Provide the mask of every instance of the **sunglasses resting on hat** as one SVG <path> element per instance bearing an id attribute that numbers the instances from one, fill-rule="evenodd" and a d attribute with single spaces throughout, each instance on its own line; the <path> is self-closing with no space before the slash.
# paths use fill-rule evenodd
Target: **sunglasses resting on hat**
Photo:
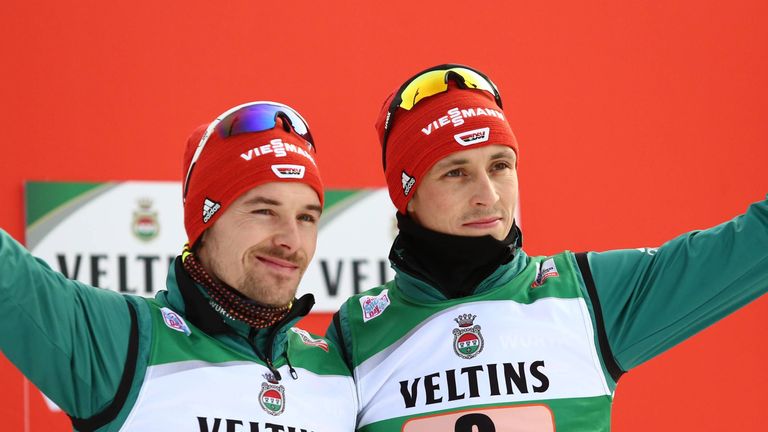
<path id="1" fill-rule="evenodd" d="M 193 156 L 185 178 L 183 196 L 185 200 L 189 187 L 189 183 L 194 166 L 211 136 L 215 131 L 222 138 L 226 138 L 240 134 L 265 131 L 273 129 L 277 124 L 277 119 L 280 118 L 286 131 L 292 130 L 307 142 L 311 150 L 315 151 L 315 144 L 308 127 L 307 123 L 301 115 L 289 106 L 275 102 L 265 101 L 256 101 L 237 106 L 221 114 L 209 125 L 201 138 Z"/>
<path id="2" fill-rule="evenodd" d="M 387 138 L 394 122 L 394 117 L 399 107 L 409 111 L 421 100 L 430 96 L 447 91 L 449 79 L 463 89 L 477 89 L 489 92 L 494 98 L 499 108 L 503 108 L 500 94 L 495 84 L 485 74 L 467 66 L 455 64 L 443 64 L 425 70 L 417 74 L 405 82 L 397 91 L 388 109 L 384 127 L 384 132 L 382 142 L 382 164 L 386 169 L 386 156 Z"/>

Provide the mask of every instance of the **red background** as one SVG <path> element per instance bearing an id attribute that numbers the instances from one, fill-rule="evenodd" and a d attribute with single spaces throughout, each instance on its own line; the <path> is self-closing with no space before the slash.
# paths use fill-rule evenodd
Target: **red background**
<path id="1" fill-rule="evenodd" d="M 552 0 L 487 2 L 415 1 L 362 2 L 358 1 L 289 2 L 172 0 L 119 2 L 4 1 L 0 34 L 0 129 L 2 136 L 0 159 L 0 226 L 23 240 L 23 180 L 180 180 L 182 146 L 190 130 L 232 106 L 248 100 L 273 99 L 293 105 L 309 120 L 318 143 L 325 184 L 332 188 L 384 186 L 373 122 L 385 95 L 416 71 L 440 62 L 471 64 L 490 75 L 500 87 L 507 112 L 521 145 L 520 171 L 523 227 L 528 254 L 552 254 L 564 249 L 589 250 L 656 245 L 684 231 L 711 226 L 734 216 L 768 192 L 768 85 L 768 3 L 763 0 L 633 2 Z M 624 376 L 616 394 L 613 424 L 616 431 L 763 430 L 768 371 L 765 367 L 768 298 L 763 298 L 679 346 Z M 61 415 L 51 416 L 35 389 L 25 403 L 23 377 L 0 355 L 0 414 L 6 430 L 67 431 L 69 422 Z M 329 316 L 318 316 L 305 323 L 310 330 L 322 332 Z"/>

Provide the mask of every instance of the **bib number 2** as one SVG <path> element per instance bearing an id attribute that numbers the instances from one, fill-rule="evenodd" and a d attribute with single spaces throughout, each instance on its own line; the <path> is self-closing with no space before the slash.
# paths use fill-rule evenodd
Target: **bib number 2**
<path id="1" fill-rule="evenodd" d="M 458 418 L 455 425 L 454 432 L 496 432 L 496 428 L 491 418 L 484 414 L 474 413 L 464 415 Z"/>
<path id="2" fill-rule="evenodd" d="M 555 432 L 553 415 L 549 408 L 543 405 L 522 405 L 524 406 L 501 407 L 467 410 L 456 412 L 416 418 L 408 420 L 403 427 L 402 432 L 494 432 L 499 431 L 530 432 Z"/>

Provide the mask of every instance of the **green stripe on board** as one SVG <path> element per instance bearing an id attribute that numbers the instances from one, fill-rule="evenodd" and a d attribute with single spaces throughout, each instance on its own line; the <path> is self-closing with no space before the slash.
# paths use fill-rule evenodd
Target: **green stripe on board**
<path id="1" fill-rule="evenodd" d="M 26 219 L 26 227 L 30 226 L 52 211 L 71 200 L 81 195 L 102 185 L 104 183 L 88 182 L 59 182 L 27 181 L 25 185 Z"/>
<path id="2" fill-rule="evenodd" d="M 336 190 L 325 190 L 324 197 L 325 198 L 324 205 L 324 210 L 326 211 L 330 209 L 335 205 L 347 198 L 359 192 L 359 189 L 340 189 Z"/>

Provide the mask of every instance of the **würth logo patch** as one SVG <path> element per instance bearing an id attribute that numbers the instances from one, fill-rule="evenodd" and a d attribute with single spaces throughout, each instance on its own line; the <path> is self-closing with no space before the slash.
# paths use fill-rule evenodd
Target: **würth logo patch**
<path id="1" fill-rule="evenodd" d="M 210 220 L 221 207 L 221 204 L 210 199 L 206 198 L 203 204 L 203 222 L 207 224 Z"/>
<path id="2" fill-rule="evenodd" d="M 488 141 L 490 133 L 490 127 L 484 127 L 486 128 L 477 129 L 461 133 L 454 135 L 454 139 L 455 139 L 457 143 L 463 146 L 468 146 Z"/>
<path id="3" fill-rule="evenodd" d="M 271 168 L 273 172 L 277 177 L 281 178 L 296 179 L 300 179 L 304 177 L 305 171 L 305 166 L 300 165 L 288 164 L 278 164 L 276 165 L 272 165 Z"/>

